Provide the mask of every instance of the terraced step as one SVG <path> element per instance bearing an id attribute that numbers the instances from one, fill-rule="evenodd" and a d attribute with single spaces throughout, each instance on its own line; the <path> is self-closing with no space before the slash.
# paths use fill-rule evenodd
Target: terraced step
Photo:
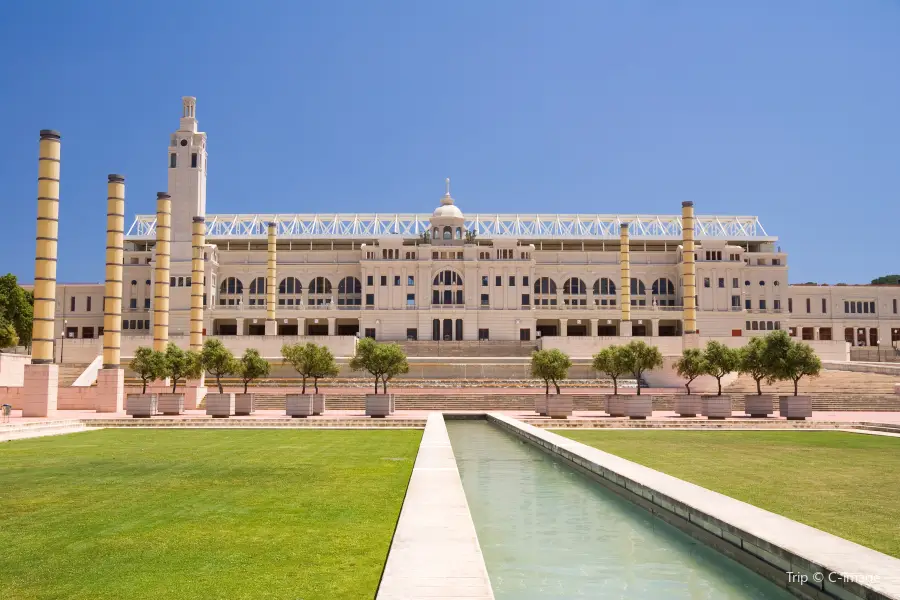
<path id="1" fill-rule="evenodd" d="M 56 421 L 34 422 L 0 426 L 0 442 L 13 440 L 64 434 L 89 430 L 80 420 L 58 420 Z"/>

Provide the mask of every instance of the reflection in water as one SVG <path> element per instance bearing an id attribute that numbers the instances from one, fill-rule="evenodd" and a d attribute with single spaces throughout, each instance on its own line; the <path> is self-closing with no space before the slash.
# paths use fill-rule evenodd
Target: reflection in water
<path id="1" fill-rule="evenodd" d="M 446 424 L 497 600 L 523 600 L 580 598 L 603 599 L 746 599 L 775 600 L 794 598 L 790 594 L 634 505 L 547 454 L 482 421 L 450 421 Z"/>

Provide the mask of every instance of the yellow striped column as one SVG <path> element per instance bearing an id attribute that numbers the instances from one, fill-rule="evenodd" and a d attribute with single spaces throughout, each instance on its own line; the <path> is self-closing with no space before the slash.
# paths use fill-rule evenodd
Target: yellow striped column
<path id="1" fill-rule="evenodd" d="M 125 196 L 125 180 L 122 175 L 110 174 L 108 178 L 106 255 L 104 307 L 103 360 L 103 368 L 120 368 L 120 361 L 123 281 Z"/>
<path id="2" fill-rule="evenodd" d="M 685 200 L 682 204 L 682 239 L 683 245 L 682 286 L 684 328 L 684 334 L 697 334 L 696 309 L 696 278 L 694 230 L 694 215 L 693 202 Z"/>
<path id="3" fill-rule="evenodd" d="M 631 297 L 630 256 L 630 246 L 629 227 L 627 223 L 620 224 L 620 292 L 621 312 L 620 335 L 625 336 L 631 336 L 632 332 L 631 321 Z"/>
<path id="4" fill-rule="evenodd" d="M 205 268 L 204 254 L 205 238 L 205 218 L 201 216 L 195 216 L 192 223 L 192 265 L 190 331 L 190 349 L 198 352 L 202 349 L 203 341 L 204 311 L 203 303 Z"/>
<path id="5" fill-rule="evenodd" d="M 59 198 L 60 156 L 60 133 L 50 130 L 40 131 L 36 252 L 35 257 L 34 298 L 32 341 L 32 364 L 49 364 L 54 362 L 54 327 L 55 323 Z"/>
<path id="6" fill-rule="evenodd" d="M 171 230 L 171 198 L 167 193 L 159 192 L 157 196 L 157 212 L 155 258 L 156 258 L 155 273 L 153 344 L 154 350 L 164 352 L 168 342 L 169 304 L 170 288 L 170 252 Z"/>
<path id="7" fill-rule="evenodd" d="M 275 335 L 277 331 L 276 314 L 276 284 L 277 264 L 276 245 L 277 241 L 276 236 L 276 222 L 268 222 L 268 231 L 266 285 L 266 307 L 267 311 L 265 331 L 266 335 Z"/>

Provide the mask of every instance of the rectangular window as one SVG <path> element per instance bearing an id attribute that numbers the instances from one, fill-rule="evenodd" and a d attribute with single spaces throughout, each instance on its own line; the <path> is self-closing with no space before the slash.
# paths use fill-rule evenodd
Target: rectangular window
<path id="1" fill-rule="evenodd" d="M 870 312 L 873 314 L 875 314 L 876 310 L 875 303 L 873 300 L 871 303 L 870 301 Z"/>
<path id="2" fill-rule="evenodd" d="M 124 330 L 128 330 L 129 328 L 129 323 L 127 320 L 123 320 L 122 324 Z"/>
<path id="3" fill-rule="evenodd" d="M 198 154 L 196 153 L 192 153 L 191 162 L 191 168 L 197 168 L 198 164 Z"/>
<path id="4" fill-rule="evenodd" d="M 373 306 L 374 304 L 374 294 L 368 293 L 370 294 L 366 294 L 366 299 L 365 297 L 366 305 L 367 306 Z"/>
<path id="5" fill-rule="evenodd" d="M 401 284 L 401 276 L 399 275 L 395 275 L 394 278 L 394 285 L 396 286 L 400 286 Z"/>
<path id="6" fill-rule="evenodd" d="M 92 299 L 89 295 L 86 299 L 86 311 L 89 312 L 92 310 Z"/>
<path id="7" fill-rule="evenodd" d="M 705 277 L 703 281 L 704 288 L 710 288 L 711 286 L 710 278 L 706 277 Z"/>
<path id="8" fill-rule="evenodd" d="M 850 312 L 851 314 L 855 314 L 856 312 L 856 303 L 854 302 L 850 302 Z"/>
<path id="9" fill-rule="evenodd" d="M 523 286 L 527 287 L 529 284 L 529 277 L 527 276 L 523 276 Z M 895 306 L 896 304 L 896 299 L 895 301 Z"/>
<path id="10" fill-rule="evenodd" d="M 177 163 L 176 162 L 176 154 L 172 153 L 171 155 L 170 153 L 170 168 L 175 168 Z"/>
<path id="11" fill-rule="evenodd" d="M 750 310 L 752 308 L 751 305 L 751 301 L 750 299 L 746 299 L 745 302 L 745 308 L 746 310 Z"/>
<path id="12" fill-rule="evenodd" d="M 530 329 L 525 328 L 521 328 L 520 331 L 520 341 L 530 341 Z"/>
<path id="13" fill-rule="evenodd" d="M 774 310 L 781 310 L 780 300 L 779 299 L 775 299 L 773 302 L 773 306 Z"/>
<path id="14" fill-rule="evenodd" d="M 731 300 L 731 306 L 736 308 L 740 308 L 740 295 L 732 295 Z"/>
<path id="15" fill-rule="evenodd" d="M 898 301 L 897 299 L 893 299 L 893 313 L 896 314 L 898 313 Z"/>
<path id="16" fill-rule="evenodd" d="M 489 279 L 487 275 L 484 275 L 483 274 L 481 283 L 482 287 L 487 287 L 489 284 Z"/>
<path id="17" fill-rule="evenodd" d="M 364 331 L 364 335 L 365 337 L 375 339 L 376 335 L 376 332 L 374 328 L 366 328 Z"/>
<path id="18" fill-rule="evenodd" d="M 407 306 L 415 306 L 415 294 L 409 293 L 407 295 Z"/>
<path id="19" fill-rule="evenodd" d="M 173 275 L 173 277 L 170 277 L 170 287 L 176 287 L 176 279 Z"/>
<path id="20" fill-rule="evenodd" d="M 414 276 L 410 275 L 407 278 L 407 285 L 410 286 L 414 286 L 415 282 L 414 280 Z"/>
<path id="21" fill-rule="evenodd" d="M 807 298 L 806 301 L 806 311 L 808 315 L 811 311 L 811 299 Z"/>
<path id="22" fill-rule="evenodd" d="M 132 298 L 130 299 L 129 308 L 134 309 L 138 308 L 137 307 L 137 300 L 136 298 Z"/>
<path id="23" fill-rule="evenodd" d="M 481 306 L 488 306 L 489 304 L 489 294 L 481 294 Z"/>
<path id="24" fill-rule="evenodd" d="M 145 298 L 144 303 L 144 308 L 146 309 L 150 309 L 151 300 L 149 298 Z M 205 294 L 204 296 L 204 307 L 205 305 Z"/>
<path id="25" fill-rule="evenodd" d="M 185 284 L 187 287 L 191 287 L 192 283 L 192 280 L 190 276 L 189 276 L 185 278 Z"/>
<path id="26" fill-rule="evenodd" d="M 766 308 L 766 300 L 764 299 L 760 299 L 759 302 L 759 306 L 760 310 L 765 310 Z"/>
<path id="27" fill-rule="evenodd" d="M 131 327 L 131 329 L 136 329 L 135 319 L 130 321 Z"/>
<path id="28" fill-rule="evenodd" d="M 373 286 L 374 284 L 374 279 L 373 275 L 368 275 L 367 278 L 367 285 L 369 286 Z"/>
<path id="29" fill-rule="evenodd" d="M 718 281 L 718 287 L 721 288 L 725 288 L 725 279 L 723 278 L 719 278 Z"/>
<path id="30" fill-rule="evenodd" d="M 508 279 L 508 283 L 509 287 L 515 287 L 516 283 L 515 282 L 515 276 L 509 276 Z"/>
<path id="31" fill-rule="evenodd" d="M 489 340 L 489 329 L 479 329 L 478 332 L 478 337 L 479 341 L 485 341 Z"/>
<path id="32" fill-rule="evenodd" d="M 495 277 L 495 285 L 498 286 L 498 287 L 502 285 L 502 276 L 499 276 L 499 275 Z"/>
<path id="33" fill-rule="evenodd" d="M 868 314 L 869 312 L 869 304 L 868 302 L 864 302 L 863 305 L 863 313 Z"/>
<path id="34" fill-rule="evenodd" d="M 788 301 L 788 311 L 789 313 L 792 312 L 792 298 L 789 298 Z"/>
<path id="35" fill-rule="evenodd" d="M 739 282 L 738 278 L 733 278 L 732 281 L 732 288 L 738 288 L 739 286 Z"/>
<path id="36" fill-rule="evenodd" d="M 850 313 L 850 304 L 848 301 L 844 301 L 844 308 L 845 314 L 848 313 Z"/>
<path id="37" fill-rule="evenodd" d="M 74 296 L 70 298 L 70 312 L 74 312 L 75 311 L 76 301 L 75 297 Z"/>
<path id="38" fill-rule="evenodd" d="M 522 306 L 529 306 L 530 304 L 530 295 L 528 294 L 522 294 L 522 298 L 521 303 Z"/>
<path id="39" fill-rule="evenodd" d="M 383 275 L 380 278 L 380 285 L 383 286 L 387 286 L 387 276 Z"/>
<path id="40" fill-rule="evenodd" d="M 143 328 L 143 322 L 142 320 L 138 320 L 137 323 L 137 329 L 142 330 Z"/>
<path id="41" fill-rule="evenodd" d="M 751 328 L 751 323 L 750 321 L 746 321 L 746 325 L 745 328 L 746 330 L 750 330 Z"/>
<path id="42" fill-rule="evenodd" d="M 407 340 L 412 341 L 418 340 L 417 339 L 417 329 L 415 328 L 408 328 L 407 331 Z"/>

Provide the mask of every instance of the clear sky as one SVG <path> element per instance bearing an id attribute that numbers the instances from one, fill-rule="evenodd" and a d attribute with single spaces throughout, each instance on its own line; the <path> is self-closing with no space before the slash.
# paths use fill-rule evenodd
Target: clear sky
<path id="1" fill-rule="evenodd" d="M 33 280 L 38 130 L 59 129 L 63 139 L 59 281 L 102 281 L 107 173 L 126 174 L 128 215 L 153 213 L 156 191 L 165 191 L 168 134 L 177 128 L 182 95 L 196 95 L 199 124 L 209 135 L 208 212 L 431 212 L 443 193 L 443 178 L 452 177 L 454 198 L 464 212 L 678 213 L 681 200 L 694 200 L 698 213 L 756 215 L 789 254 L 790 281 L 861 282 L 900 270 L 900 201 L 900 2 L 893 0 L 673 0 L 459 1 L 141 2 L 0 2 L 0 200 L 3 210 L 0 270 Z"/>

